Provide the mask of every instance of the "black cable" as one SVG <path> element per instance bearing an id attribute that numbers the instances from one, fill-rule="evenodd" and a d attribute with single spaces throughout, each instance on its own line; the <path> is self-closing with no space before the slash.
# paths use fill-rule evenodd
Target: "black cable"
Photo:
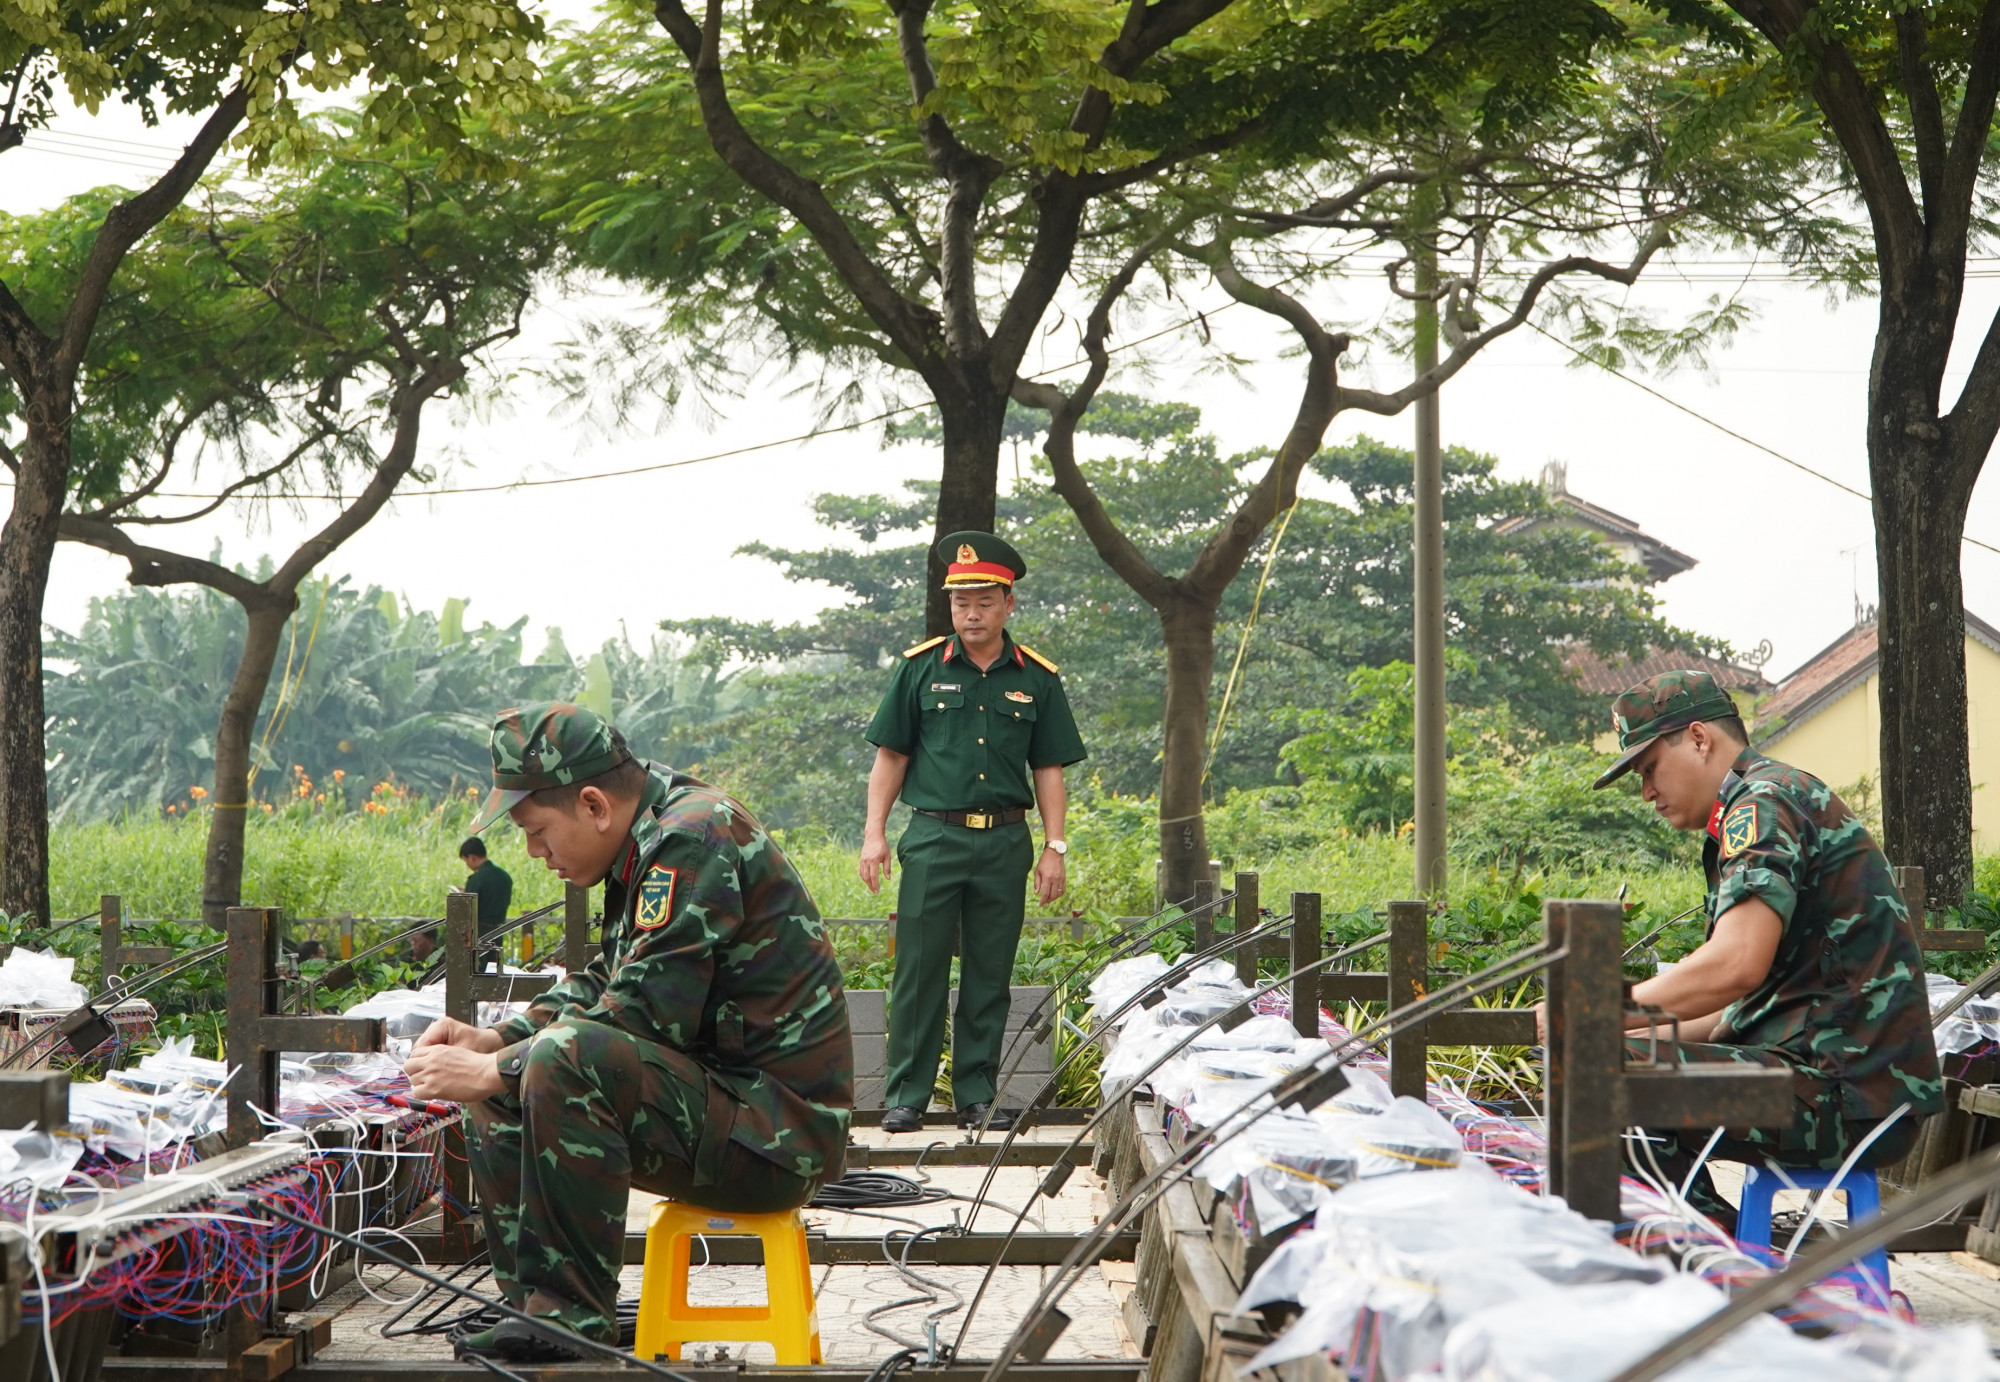
<path id="1" fill-rule="evenodd" d="M 500 1318 L 514 1320 L 547 1332 L 570 1346 L 601 1354 L 675 1382 L 697 1382 L 686 1374 L 640 1358 L 621 1349 L 581 1335 L 550 1318 L 531 1316 L 504 1303 L 494 1302 L 465 1287 L 401 1259 L 387 1249 L 256 1200 L 247 1193 L 235 1192 L 218 1197 L 243 1203 L 246 1214 L 259 1209 L 280 1221 L 320 1234 L 380 1260 L 431 1285 L 481 1302 L 487 1310 Z"/>
<path id="2" fill-rule="evenodd" d="M 940 1188 L 928 1186 L 901 1174 L 878 1171 L 859 1171 L 846 1174 L 839 1180 L 825 1185 L 807 1204 L 807 1208 L 842 1211 L 870 1208 L 901 1208 L 940 1201 L 951 1197 L 950 1192 Z"/>

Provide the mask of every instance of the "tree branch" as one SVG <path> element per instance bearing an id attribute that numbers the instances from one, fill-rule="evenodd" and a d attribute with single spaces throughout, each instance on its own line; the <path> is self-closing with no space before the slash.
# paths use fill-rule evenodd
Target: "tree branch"
<path id="1" fill-rule="evenodd" d="M 1074 436 L 1079 422 L 1108 372 L 1109 356 L 1106 344 L 1110 329 L 1110 311 L 1177 226 L 1153 236 L 1132 253 L 1099 293 L 1087 321 L 1082 345 L 1090 363 L 1083 382 L 1066 394 L 1055 384 L 1016 380 L 1012 396 L 1025 406 L 1045 409 L 1051 418 L 1043 449 L 1051 464 L 1054 488 L 1069 506 L 1101 559 L 1136 593 L 1155 609 L 1164 609 L 1176 596 L 1180 582 L 1165 575 L 1149 560 L 1110 515 L 1075 459 Z"/>
<path id="2" fill-rule="evenodd" d="M 1336 367 L 1351 339 L 1344 333 L 1329 333 L 1305 305 L 1287 293 L 1246 279 L 1233 261 L 1228 241 L 1220 236 L 1208 246 L 1183 249 L 1209 265 L 1221 286 L 1236 300 L 1281 319 L 1300 337 L 1308 358 L 1306 382 L 1292 423 L 1272 463 L 1220 531 L 1203 546 L 1184 581 L 1213 607 L 1241 569 L 1262 532 L 1296 501 L 1298 480 L 1305 466 L 1320 449 L 1326 430 L 1343 405 Z"/>
<path id="3" fill-rule="evenodd" d="M 925 26 L 930 7 L 929 0 L 892 0 L 891 9 L 896 16 L 899 49 L 908 78 L 922 142 L 929 162 L 947 186 L 940 243 L 940 287 L 944 310 L 944 329 L 948 347 L 958 354 L 975 354 L 985 343 L 985 332 L 978 308 L 976 234 L 980 209 L 989 187 L 1002 170 L 1000 161 L 972 153 L 958 138 L 939 112 L 922 113 L 937 87 L 928 53 Z"/>
<path id="4" fill-rule="evenodd" d="M 86 258 L 57 339 L 53 365 L 58 378 L 67 384 L 79 369 L 113 278 L 130 249 L 183 202 L 245 117 L 249 98 L 247 90 L 240 86 L 230 92 L 209 115 L 173 166 L 147 189 L 118 204 L 107 215 Z"/>
<path id="5" fill-rule="evenodd" d="M 747 185 L 788 210 L 815 240 L 870 317 L 920 373 L 934 368 L 940 325 L 934 312 L 900 294 L 881 267 L 874 263 L 820 187 L 774 157 L 753 138 L 737 116 L 727 92 L 720 64 L 720 0 L 709 0 L 704 24 L 697 25 L 680 0 L 655 0 L 654 15 L 687 59 L 707 135 L 717 154 Z"/>
<path id="6" fill-rule="evenodd" d="M 1970 210 L 2000 92 L 2000 0 L 1988 0 L 1981 12 L 1966 73 L 1960 107 L 1944 169 L 1942 203 L 1944 214 L 1952 219 L 1953 240 L 1963 246 L 1968 233 Z"/>
<path id="7" fill-rule="evenodd" d="M 1812 92 L 1849 163 L 1869 211 L 1886 293 L 1899 292 L 1899 282 L 1921 261 L 1926 240 L 1922 216 L 1905 175 L 1894 138 L 1872 100 L 1862 77 L 1843 45 L 1827 43 L 1807 21 L 1817 7 L 1802 0 L 1731 0 L 1731 6 L 1783 54 L 1796 45 L 1813 60 Z"/>
<path id="8" fill-rule="evenodd" d="M 1925 219 L 1934 222 L 1942 209 L 1944 180 L 1946 172 L 1946 140 L 1941 99 L 1927 59 L 1928 39 L 1926 19 L 1920 6 L 1913 5 L 1898 10 L 1893 18 L 1896 35 L 1897 60 L 1909 115 Z"/>
<path id="9" fill-rule="evenodd" d="M 78 516 L 89 520 L 109 520 L 111 516 L 152 494 L 165 480 L 176 460 L 178 446 L 187 433 L 200 418 L 224 401 L 225 395 L 217 394 L 211 396 L 195 408 L 188 411 L 169 428 L 161 446 L 161 462 L 154 474 L 137 488 L 118 496 L 97 508 Z"/>
<path id="10" fill-rule="evenodd" d="M 266 604 L 273 598 L 267 587 L 217 563 L 137 542 L 119 524 L 66 513 L 59 519 L 59 539 L 96 547 L 129 562 L 128 582 L 135 586 L 160 587 L 175 584 L 200 584 L 222 592 L 247 607 Z"/>
<path id="11" fill-rule="evenodd" d="M 1641 243 L 1631 263 L 1621 268 L 1590 257 L 1569 256 L 1546 264 L 1536 272 L 1523 289 L 1508 316 L 1492 326 L 1467 337 L 1433 368 L 1417 376 L 1401 389 L 1387 393 L 1339 386 L 1339 410 L 1355 408 L 1385 416 L 1393 415 L 1449 380 L 1488 344 L 1525 323 L 1544 290 L 1558 278 L 1572 274 L 1586 274 L 1628 287 L 1635 283 L 1652 257 L 1669 242 L 1669 231 L 1664 223 L 1655 225 Z"/>
<path id="12" fill-rule="evenodd" d="M 114 520 L 121 523 L 149 526 L 165 526 L 195 521 L 214 512 L 235 495 L 259 485 L 280 474 L 298 461 L 314 446 L 341 432 L 335 424 L 322 419 L 318 428 L 272 466 L 244 476 L 228 484 L 203 507 L 186 513 L 166 516 L 132 514 Z M 104 510 L 80 517 L 90 520 L 112 521 L 111 514 L 116 510 Z"/>
<path id="13" fill-rule="evenodd" d="M 336 518 L 303 544 L 281 565 L 267 583 L 273 589 L 294 589 L 311 570 L 366 524 L 383 508 L 417 461 L 422 410 L 429 400 L 464 377 L 468 369 L 462 359 L 432 360 L 417 380 L 397 390 L 391 411 L 397 422 L 391 444 L 360 494 Z"/>

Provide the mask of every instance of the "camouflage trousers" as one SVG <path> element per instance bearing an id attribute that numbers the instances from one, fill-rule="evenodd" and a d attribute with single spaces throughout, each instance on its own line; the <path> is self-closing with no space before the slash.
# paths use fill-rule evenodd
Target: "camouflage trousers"
<path id="1" fill-rule="evenodd" d="M 496 1278 L 510 1304 L 530 1314 L 552 1317 L 590 1337 L 616 1343 L 618 1279 L 623 1260 L 629 1190 L 634 1187 L 706 1208 L 739 1213 L 771 1212 L 801 1206 L 820 1188 L 729 1138 L 733 1115 L 730 1093 L 691 1055 L 600 1023 L 563 1018 L 544 1027 L 527 1051 L 516 1096 L 507 1094 L 469 1107 L 471 1168 Z"/>
<path id="2" fill-rule="evenodd" d="M 1768 1161 L 1782 1167 L 1835 1170 L 1882 1122 L 1845 1117 L 1840 1087 L 1821 1071 L 1798 1065 L 1770 1049 L 1715 1043 L 1673 1042 L 1683 1063 L 1735 1062 L 1790 1070 L 1793 1077 L 1793 1116 L 1790 1124 L 1771 1128 L 1727 1130 L 1715 1143 L 1707 1157 L 1758 1166 Z M 1689 1184 L 1688 1199 L 1703 1212 L 1732 1230 L 1736 1213 L 1715 1189 L 1704 1162 L 1697 1170 L 1696 1163 L 1714 1130 L 1645 1130 L 1643 1145 L 1628 1139 L 1625 1145 L 1626 1168 L 1633 1173 Z M 1857 1170 L 1877 1169 L 1902 1160 L 1914 1143 L 1922 1120 L 1906 1112 L 1875 1137 L 1854 1165 Z M 1630 1054 L 1647 1055 L 1649 1042 L 1627 1037 Z"/>

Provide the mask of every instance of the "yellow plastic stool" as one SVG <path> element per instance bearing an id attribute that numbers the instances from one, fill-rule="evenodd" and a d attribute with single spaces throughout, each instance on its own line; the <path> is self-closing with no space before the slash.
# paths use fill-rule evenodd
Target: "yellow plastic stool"
<path id="1" fill-rule="evenodd" d="M 639 1359 L 680 1358 L 684 1343 L 716 1341 L 764 1341 L 775 1347 L 777 1364 L 823 1363 L 804 1223 L 798 1210 L 757 1214 L 725 1214 L 665 1199 L 654 1205 L 648 1227 L 635 1349 Z M 695 1307 L 688 1300 L 692 1241 L 696 1236 L 757 1237 L 763 1242 L 767 1303 L 763 1305 Z"/>

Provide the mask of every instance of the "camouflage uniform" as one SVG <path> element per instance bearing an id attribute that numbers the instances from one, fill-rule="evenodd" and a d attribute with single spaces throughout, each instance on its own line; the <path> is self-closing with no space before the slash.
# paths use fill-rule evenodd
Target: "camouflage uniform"
<path id="1" fill-rule="evenodd" d="M 1942 1109 L 1943 1094 L 1918 949 L 1886 859 L 1866 828 L 1823 781 L 1746 749 L 1734 760 L 1710 815 L 1703 852 L 1710 936 L 1719 918 L 1748 898 L 1763 900 L 1784 924 L 1770 971 L 1753 990 L 1724 1010 L 1708 1042 L 1678 1044 L 1683 1061 L 1735 1061 L 1789 1069 L 1794 1074 L 1795 1114 L 1789 1126 L 1738 1131 L 1719 1142 L 1713 1154 L 1730 1159 L 1832 1169 L 1882 1120 L 1909 1106 L 1856 1163 L 1865 1168 L 1891 1164 L 1907 1152 L 1921 1119 Z M 1614 780 L 1658 737 L 1700 720 L 1711 722 L 1736 714 L 1733 702 L 1705 673 L 1665 673 L 1619 697 L 1613 708 L 1625 753 L 1597 785 Z M 1707 1133 L 1649 1134 L 1673 1161 L 1707 1142 Z"/>
<path id="2" fill-rule="evenodd" d="M 852 1101 L 852 1048 L 839 970 L 813 901 L 794 867 L 740 803 L 686 775 L 652 764 L 623 858 L 606 882 L 603 954 L 497 1028 L 510 1043 L 495 1057 L 509 1092 L 470 1109 L 473 1170 L 496 1274 L 511 1302 L 590 1336 L 613 1341 L 629 1186 L 723 1211 L 761 1212 L 798 1206 L 842 1172 Z M 510 809 L 530 777 L 579 782 L 607 770 L 600 753 L 577 751 L 591 733 L 624 747 L 591 713 L 559 704 L 504 716 L 493 735 L 496 790 L 487 811 Z"/>

